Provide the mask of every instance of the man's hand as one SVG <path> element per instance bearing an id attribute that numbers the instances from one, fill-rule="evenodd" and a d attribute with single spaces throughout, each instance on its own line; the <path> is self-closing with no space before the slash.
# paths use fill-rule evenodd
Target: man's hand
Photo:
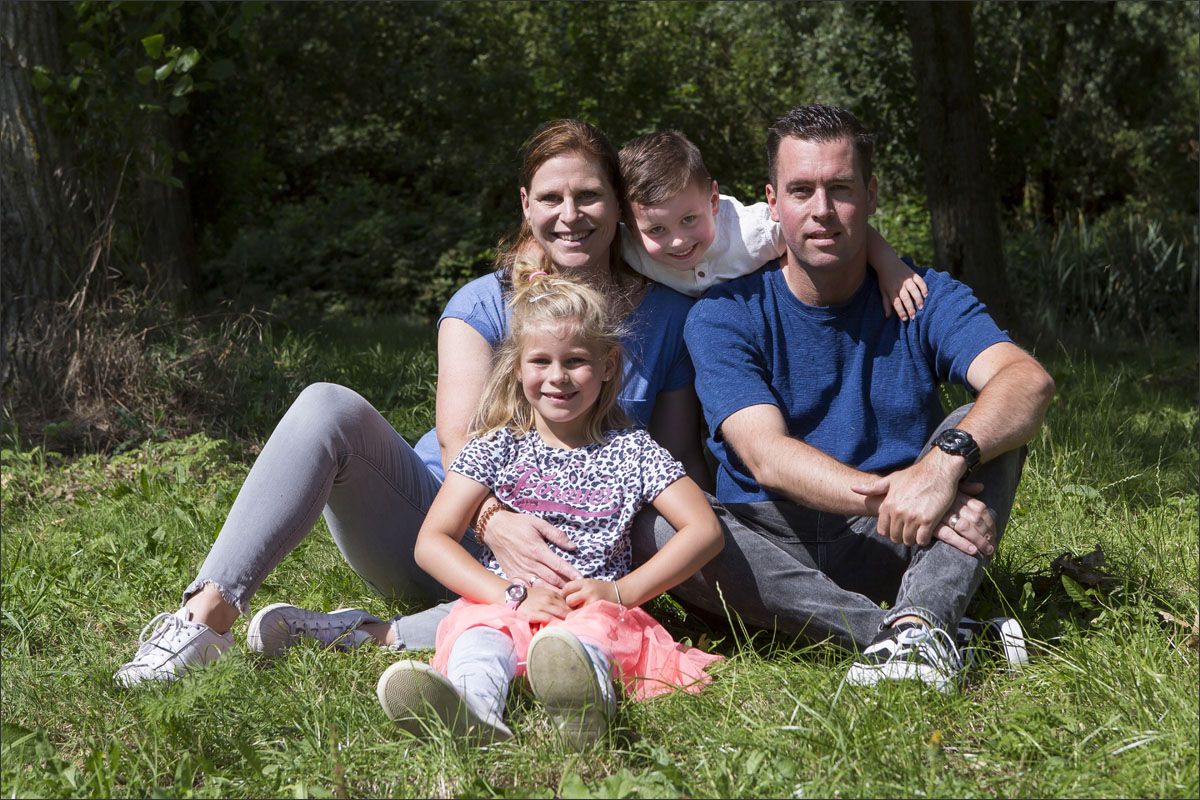
<path id="1" fill-rule="evenodd" d="M 932 541 L 937 528 L 958 494 L 958 484 L 967 470 L 964 458 L 947 454 L 934 447 L 920 460 L 910 467 L 880 478 L 873 483 L 853 486 L 853 492 L 869 497 L 868 506 L 874 505 L 873 500 L 878 499 L 878 532 L 895 542 L 907 545 L 926 546 Z"/>
<path id="2" fill-rule="evenodd" d="M 558 591 L 554 589 L 538 586 L 529 588 L 525 599 L 517 609 L 535 622 L 547 623 L 555 619 L 562 619 L 570 609 Z"/>
<path id="3" fill-rule="evenodd" d="M 484 539 L 507 575 L 538 579 L 550 587 L 561 588 L 565 583 L 582 577 L 578 570 L 547 547 L 547 541 L 566 551 L 575 551 L 576 545 L 557 528 L 534 516 L 501 509 L 493 515 L 486 526 Z"/>
<path id="4" fill-rule="evenodd" d="M 574 608 L 600 600 L 605 600 L 615 603 L 619 602 L 613 582 L 587 578 L 583 578 L 567 583 L 563 588 L 563 598 L 568 606 Z"/>
<path id="5" fill-rule="evenodd" d="M 970 555 L 981 553 L 991 556 L 995 551 L 997 535 L 994 516 L 985 504 L 972 496 L 982 491 L 983 485 L 979 483 L 964 483 L 959 488 L 958 494 L 939 524 L 935 535 L 937 539 L 955 547 Z"/>

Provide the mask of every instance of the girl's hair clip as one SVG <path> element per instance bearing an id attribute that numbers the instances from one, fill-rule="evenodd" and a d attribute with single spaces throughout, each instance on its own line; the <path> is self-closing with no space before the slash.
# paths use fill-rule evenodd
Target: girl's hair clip
<path id="1" fill-rule="evenodd" d="M 545 298 L 553 296 L 560 293 L 557 291 L 552 291 L 537 295 L 533 297 L 529 298 L 529 302 L 533 303 Z"/>
<path id="2" fill-rule="evenodd" d="M 546 276 L 549 274 L 545 271 L 536 271 L 529 275 L 528 279 L 531 283 L 533 279 L 540 276 Z"/>

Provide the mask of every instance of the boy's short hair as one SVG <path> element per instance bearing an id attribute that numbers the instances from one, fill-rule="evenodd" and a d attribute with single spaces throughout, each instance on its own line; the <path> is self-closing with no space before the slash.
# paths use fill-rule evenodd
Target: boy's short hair
<path id="1" fill-rule="evenodd" d="M 819 104 L 796 107 L 780 118 L 768 129 L 767 148 L 769 181 L 774 186 L 776 179 L 776 159 L 780 142 L 785 138 L 792 137 L 811 142 L 827 142 L 845 139 L 852 143 L 858 167 L 865 184 L 869 183 L 872 173 L 872 160 L 874 145 L 874 137 L 851 112 L 845 109 Z"/>
<path id="2" fill-rule="evenodd" d="M 640 136 L 628 143 L 618 155 L 622 180 L 625 186 L 624 206 L 628 214 L 630 204 L 657 205 L 668 201 L 695 181 L 710 183 L 711 178 L 702 160 L 699 149 L 678 130 L 666 130 Z"/>

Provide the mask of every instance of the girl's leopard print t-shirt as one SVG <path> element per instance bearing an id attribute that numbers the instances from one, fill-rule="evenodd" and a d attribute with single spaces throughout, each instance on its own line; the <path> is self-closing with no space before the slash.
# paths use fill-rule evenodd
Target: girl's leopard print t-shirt
<path id="1" fill-rule="evenodd" d="M 628 529 L 634 515 L 668 486 L 686 474 L 681 464 L 643 430 L 608 431 L 606 444 L 591 444 L 570 450 L 549 447 L 535 430 L 519 438 L 506 428 L 487 437 L 469 440 L 449 468 L 488 487 L 507 508 L 536 516 L 557 527 L 578 546 L 576 551 L 568 552 L 549 544 L 552 550 L 576 567 L 584 577 L 612 581 L 629 573 L 631 566 L 631 548 Z M 488 547 L 479 557 L 482 564 L 497 575 L 508 578 Z"/>

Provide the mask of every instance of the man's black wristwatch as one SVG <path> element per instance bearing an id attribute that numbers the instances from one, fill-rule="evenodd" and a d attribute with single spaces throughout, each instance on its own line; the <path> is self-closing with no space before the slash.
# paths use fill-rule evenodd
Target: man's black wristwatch
<path id="1" fill-rule="evenodd" d="M 980 461 L 980 448 L 969 432 L 956 428 L 952 428 L 942 431 L 934 440 L 934 444 L 943 451 L 949 454 L 963 457 L 966 461 L 969 472 L 975 469 Z"/>

